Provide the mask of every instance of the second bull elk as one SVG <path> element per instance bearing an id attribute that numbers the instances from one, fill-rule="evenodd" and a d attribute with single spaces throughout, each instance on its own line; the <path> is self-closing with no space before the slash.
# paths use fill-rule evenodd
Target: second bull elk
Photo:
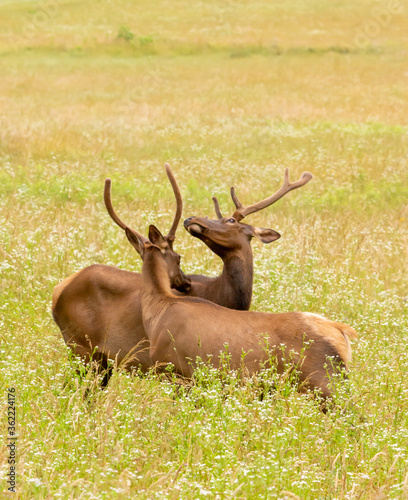
<path id="1" fill-rule="evenodd" d="M 303 387 L 319 390 L 324 398 L 330 398 L 334 392 L 330 384 L 331 378 L 340 369 L 346 369 L 351 357 L 351 348 L 349 338 L 357 338 L 356 332 L 346 324 L 331 321 L 312 313 L 293 312 L 276 314 L 233 310 L 222 307 L 203 299 L 177 296 L 172 292 L 165 261 L 155 227 L 150 225 L 149 240 L 141 240 L 131 232 L 127 237 L 135 248 L 144 247 L 142 306 L 143 322 L 146 334 L 150 342 L 150 354 L 152 361 L 161 364 L 171 363 L 177 373 L 187 377 L 192 376 L 197 358 L 208 361 L 217 368 L 220 362 L 220 356 L 227 342 L 231 369 L 241 369 L 243 364 L 249 373 L 257 372 L 265 362 L 275 358 L 278 373 L 282 373 L 287 362 L 298 368 L 300 381 Z M 263 344 L 266 335 L 268 350 Z M 305 341 L 308 345 L 305 350 Z"/>
<path id="2" fill-rule="evenodd" d="M 273 230 L 255 227 L 241 222 L 247 215 L 260 211 L 273 204 L 284 196 L 290 191 L 303 186 L 312 179 L 312 173 L 304 172 L 299 180 L 290 183 L 288 169 L 286 169 L 283 184 L 279 190 L 269 197 L 250 206 L 244 207 L 235 194 L 234 186 L 231 190 L 231 196 L 236 208 L 231 217 L 222 217 L 217 198 L 213 199 L 218 220 L 211 220 L 201 217 L 189 217 L 184 222 L 184 226 L 189 233 L 202 241 L 216 254 L 223 260 L 224 265 L 222 273 L 219 277 L 212 278 L 191 275 L 193 282 L 187 295 L 198 296 L 232 309 L 248 310 L 251 304 L 253 284 L 253 256 L 251 246 L 251 241 L 254 237 L 265 243 L 270 243 L 280 238 L 280 234 Z"/>

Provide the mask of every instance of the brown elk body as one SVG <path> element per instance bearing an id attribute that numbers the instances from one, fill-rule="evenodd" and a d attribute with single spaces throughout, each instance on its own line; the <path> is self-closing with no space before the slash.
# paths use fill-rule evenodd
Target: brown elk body
<path id="1" fill-rule="evenodd" d="M 114 359 L 119 363 L 125 362 L 127 367 L 139 366 L 144 371 L 152 366 L 141 314 L 141 293 L 142 281 L 141 274 L 126 271 L 107 265 L 92 265 L 65 279 L 54 288 L 52 308 L 53 316 L 62 333 L 66 344 L 87 361 L 92 357 L 107 368 L 107 359 Z M 175 231 L 182 212 L 181 194 L 170 168 L 167 164 L 166 169 L 177 200 L 177 210 L 171 230 L 167 236 L 162 237 L 160 244 L 166 259 L 171 285 L 178 290 L 173 293 L 203 298 L 232 309 L 248 310 L 251 302 L 253 279 L 253 259 L 250 241 L 255 236 L 265 243 L 273 242 L 281 236 L 273 230 L 256 228 L 239 222 L 242 218 L 235 213 L 236 219 L 222 218 L 216 198 L 214 200 L 218 221 L 195 217 L 187 219 L 184 224 L 187 230 L 193 235 L 200 238 L 214 252 L 222 258 L 224 265 L 220 276 L 213 278 L 200 275 L 184 275 L 179 267 L 180 257 L 173 250 Z M 305 184 L 310 180 L 312 174 L 304 173 L 299 181 L 290 184 L 287 170 L 284 184 L 280 190 L 263 202 L 267 207 L 289 191 Z M 141 235 L 122 222 L 114 211 L 110 199 L 110 180 L 105 187 L 105 204 L 113 220 L 122 228 L 136 236 L 135 241 L 146 241 Z M 143 257 L 143 247 L 137 247 L 137 251 Z M 232 187 L 233 200 L 237 207 L 235 194 Z M 107 384 L 109 377 L 107 373 L 103 385 Z"/>
<path id="2" fill-rule="evenodd" d="M 267 313 L 230 310 L 200 298 L 178 297 L 172 292 L 162 254 L 156 243 L 156 233 L 151 228 L 149 236 L 152 243 L 145 243 L 145 254 L 142 271 L 143 281 L 142 304 L 143 322 L 146 334 L 150 342 L 150 356 L 153 362 L 161 364 L 173 363 L 176 372 L 187 377 L 192 376 L 196 359 L 208 360 L 217 368 L 219 364 L 220 353 L 224 351 L 227 342 L 231 369 L 241 369 L 243 362 L 247 371 L 251 373 L 258 371 L 262 363 L 276 355 L 277 370 L 280 374 L 284 369 L 283 358 L 298 368 L 303 386 L 321 391 L 323 397 L 331 397 L 330 377 L 340 368 L 346 368 L 351 357 L 351 348 L 349 339 L 357 336 L 355 331 L 346 324 L 334 322 L 314 314 L 297 312 L 275 314 Z M 265 349 L 265 339 L 270 350 Z"/>

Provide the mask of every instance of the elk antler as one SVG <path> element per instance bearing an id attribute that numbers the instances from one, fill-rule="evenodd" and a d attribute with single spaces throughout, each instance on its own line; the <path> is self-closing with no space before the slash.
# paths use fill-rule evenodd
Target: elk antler
<path id="1" fill-rule="evenodd" d="M 212 197 L 213 203 L 214 201 L 214 206 L 216 214 L 219 220 L 223 218 L 222 214 L 220 210 L 218 199 L 216 197 Z"/>
<path id="2" fill-rule="evenodd" d="M 284 181 L 282 187 L 275 193 L 269 197 L 250 206 L 246 207 L 243 206 L 236 196 L 234 187 L 231 187 L 231 196 L 237 210 L 234 212 L 233 216 L 238 222 L 250 214 L 261 210 L 271 205 L 277 201 L 290 191 L 303 186 L 309 182 L 313 177 L 310 172 L 303 172 L 303 173 L 300 179 L 292 183 L 289 180 L 289 169 L 287 167 L 285 171 Z"/>
<path id="3" fill-rule="evenodd" d="M 142 235 L 138 232 L 126 225 L 118 216 L 113 208 L 111 197 L 111 179 L 107 178 L 105 181 L 104 194 L 104 199 L 105 205 L 109 214 L 116 224 L 120 227 L 125 230 L 127 229 L 131 231 L 136 234 L 139 239 L 143 242 L 149 241 Z"/>
<path id="4" fill-rule="evenodd" d="M 171 183 L 176 200 L 177 205 L 176 212 L 174 218 L 173 223 L 168 234 L 166 238 L 172 241 L 174 241 L 177 228 L 182 214 L 183 206 L 182 198 L 178 184 L 170 166 L 167 162 L 165 165 L 166 173 L 170 182 Z"/>

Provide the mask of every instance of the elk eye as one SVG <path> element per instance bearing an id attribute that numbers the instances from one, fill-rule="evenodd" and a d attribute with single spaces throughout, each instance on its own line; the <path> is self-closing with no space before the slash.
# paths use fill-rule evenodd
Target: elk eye
<path id="1" fill-rule="evenodd" d="M 225 222 L 231 223 L 235 223 L 236 222 L 234 218 L 231 218 L 229 219 Z"/>

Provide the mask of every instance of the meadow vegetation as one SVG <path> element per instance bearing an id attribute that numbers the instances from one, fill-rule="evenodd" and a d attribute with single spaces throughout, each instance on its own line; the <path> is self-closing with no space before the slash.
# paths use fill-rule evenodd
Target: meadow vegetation
<path id="1" fill-rule="evenodd" d="M 0 2 L 0 211 L 1 432 L 6 444 L 6 387 L 16 387 L 18 398 L 18 499 L 175 499 L 184 498 L 359 499 L 408 498 L 408 113 L 408 24 L 404 2 L 346 1 L 334 4 L 317 0 L 277 2 L 227 0 L 156 2 L 69 0 Z M 95 392 L 90 405 L 84 402 L 83 393 L 96 382 L 90 377 L 82 384 L 76 373 L 77 361 L 71 358 L 50 312 L 52 290 L 63 278 L 95 262 L 140 272 L 142 261 L 107 214 L 102 201 L 103 179 L 112 177 L 115 205 L 122 218 L 144 234 L 151 222 L 167 232 L 173 218 L 174 199 L 162 165 L 168 160 L 179 182 L 185 204 L 184 215 L 214 216 L 211 195 L 218 196 L 223 213 L 233 213 L 228 187 L 234 185 L 241 200 L 249 204 L 274 192 L 282 181 L 284 168 L 289 166 L 292 180 L 308 169 L 315 177 L 303 190 L 293 192 L 275 206 L 248 217 L 248 223 L 280 231 L 282 239 L 270 245 L 253 244 L 255 266 L 253 311 L 311 311 L 352 325 L 358 332 L 349 379 L 338 391 L 338 407 L 323 415 L 311 397 L 297 393 L 286 377 L 263 399 L 258 395 L 262 377 L 240 384 L 235 374 L 217 373 L 202 365 L 195 385 L 188 391 L 154 375 L 139 376 L 116 371 L 106 392 Z M 221 268 L 219 259 L 180 226 L 175 247 L 183 255 L 182 266 L 186 273 L 217 274 Z M 7 450 L 1 446 L 1 492 L 6 491 Z M 378 8 L 387 9 L 380 18 Z"/>

